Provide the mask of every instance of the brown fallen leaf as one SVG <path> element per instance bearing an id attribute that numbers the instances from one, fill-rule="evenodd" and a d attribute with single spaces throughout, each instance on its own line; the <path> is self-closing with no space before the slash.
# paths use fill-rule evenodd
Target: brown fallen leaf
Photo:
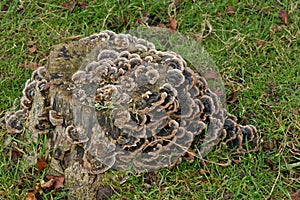
<path id="1" fill-rule="evenodd" d="M 262 46 L 266 43 L 265 42 L 264 40 L 258 40 L 257 39 L 256 44 L 257 47 Z"/>
<path id="2" fill-rule="evenodd" d="M 87 9 L 87 1 L 85 0 L 81 2 L 78 2 L 79 7 L 85 10 Z"/>
<path id="3" fill-rule="evenodd" d="M 58 189 L 59 188 L 64 187 L 64 181 L 65 177 L 63 176 L 57 176 L 55 179 L 54 189 Z"/>
<path id="4" fill-rule="evenodd" d="M 210 171 L 209 170 L 199 169 L 199 174 L 202 175 L 210 175 Z"/>
<path id="5" fill-rule="evenodd" d="M 8 10 L 8 6 L 7 5 L 3 5 L 1 9 L 2 12 L 6 12 Z"/>
<path id="6" fill-rule="evenodd" d="M 113 194 L 113 190 L 109 187 L 108 186 L 106 187 L 102 187 L 102 188 L 98 190 L 96 197 L 96 200 L 109 200 L 110 198 Z"/>
<path id="7" fill-rule="evenodd" d="M 276 168 L 273 163 L 270 159 L 267 158 L 263 160 L 265 161 L 265 162 L 269 167 L 272 171 L 276 172 Z"/>
<path id="8" fill-rule="evenodd" d="M 232 92 L 232 93 L 228 95 L 227 102 L 229 104 L 233 103 L 237 101 L 238 93 L 238 91 L 236 91 Z"/>
<path id="9" fill-rule="evenodd" d="M 298 191 L 296 192 L 291 194 L 291 199 L 294 200 L 300 200 L 300 191 Z"/>
<path id="10" fill-rule="evenodd" d="M 287 26 L 288 24 L 288 11 L 286 10 L 281 10 L 279 13 L 278 17 L 280 18 L 283 23 Z"/>
<path id="11" fill-rule="evenodd" d="M 175 31 L 177 27 L 177 25 L 178 25 L 176 20 L 172 17 L 170 17 L 169 20 L 169 27 L 170 29 Z"/>
<path id="12" fill-rule="evenodd" d="M 29 192 L 27 196 L 26 200 L 36 200 L 35 194 L 30 192 Z"/>
<path id="13" fill-rule="evenodd" d="M 200 179 L 202 180 L 202 182 L 206 184 L 207 182 L 208 184 L 208 180 L 205 178 Z"/>
<path id="14" fill-rule="evenodd" d="M 10 153 L 7 155 L 10 155 L 10 160 L 13 162 L 11 163 L 17 164 L 17 163 L 21 158 L 22 160 L 23 153 L 22 153 L 17 145 L 17 144 L 10 150 L 11 149 L 6 149 L 5 147 L 4 152 Z"/>
<path id="15" fill-rule="evenodd" d="M 43 65 L 41 63 L 31 62 L 30 63 L 26 65 L 22 65 L 20 66 L 27 70 L 30 69 L 35 70 L 39 67 Z"/>
<path id="16" fill-rule="evenodd" d="M 240 164 L 240 160 L 236 159 L 232 159 L 232 163 L 236 164 Z"/>
<path id="17" fill-rule="evenodd" d="M 37 49 L 35 45 L 31 47 L 27 50 L 32 53 L 36 52 Z"/>
<path id="18" fill-rule="evenodd" d="M 225 11 L 227 14 L 235 14 L 236 10 L 235 7 L 234 7 L 230 5 L 230 6 L 227 7 Z"/>
<path id="19" fill-rule="evenodd" d="M 74 10 L 77 4 L 77 2 L 75 1 L 72 1 L 68 2 L 64 2 L 60 4 L 72 13 Z"/>
<path id="20" fill-rule="evenodd" d="M 47 163 L 44 157 L 39 157 L 37 160 L 36 167 L 38 170 L 38 172 L 44 171 L 43 170 L 47 165 Z"/>
<path id="21" fill-rule="evenodd" d="M 54 179 L 50 179 L 50 180 L 46 182 L 41 184 L 41 188 L 46 189 L 51 188 L 54 184 L 55 180 Z"/>
<path id="22" fill-rule="evenodd" d="M 64 187 L 64 181 L 65 177 L 63 176 L 59 176 L 47 175 L 46 178 L 50 180 L 40 186 L 44 189 L 45 189 L 53 187 L 54 189 L 58 189 L 59 188 Z"/>

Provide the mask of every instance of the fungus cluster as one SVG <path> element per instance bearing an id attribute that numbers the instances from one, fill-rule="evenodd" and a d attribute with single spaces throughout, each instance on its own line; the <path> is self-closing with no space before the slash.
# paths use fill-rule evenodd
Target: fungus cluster
<path id="1" fill-rule="evenodd" d="M 14 134 L 21 133 L 26 126 L 32 131 L 49 134 L 50 145 L 54 150 L 53 158 L 59 160 L 64 169 L 72 159 L 82 160 L 82 167 L 93 173 L 101 173 L 111 168 L 122 170 L 131 170 L 141 172 L 169 166 L 178 161 L 188 150 L 197 138 L 205 142 L 205 147 L 213 147 L 221 142 L 238 145 L 237 150 L 241 153 L 245 147 L 245 140 L 254 151 L 258 145 L 260 135 L 252 124 L 244 126 L 237 124 L 237 120 L 234 116 L 227 114 L 216 94 L 209 89 L 205 78 L 193 70 L 181 56 L 173 52 L 165 52 L 157 50 L 153 44 L 147 41 L 128 34 L 116 34 L 110 30 L 102 32 L 83 39 L 78 42 L 97 43 L 97 47 L 88 54 L 81 66 L 70 75 L 66 75 L 50 65 L 46 67 L 41 67 L 34 71 L 30 80 L 26 82 L 21 101 L 21 109 L 9 115 L 6 120 L 7 129 Z M 62 49 L 63 54 L 58 56 L 71 60 L 69 54 L 72 50 Z M 76 155 L 71 155 L 72 150 L 76 151 Z M 59 70 L 66 70 L 63 65 Z"/>

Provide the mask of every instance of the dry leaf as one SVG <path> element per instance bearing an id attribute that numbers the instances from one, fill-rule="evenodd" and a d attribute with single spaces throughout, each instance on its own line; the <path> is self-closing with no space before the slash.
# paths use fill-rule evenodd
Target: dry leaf
<path id="1" fill-rule="evenodd" d="M 44 189 L 51 188 L 54 184 L 55 180 L 54 179 L 50 179 L 50 180 L 42 184 L 41 187 Z"/>
<path id="2" fill-rule="evenodd" d="M 232 159 L 232 162 L 235 164 L 240 164 L 240 160 L 236 159 Z"/>
<path id="3" fill-rule="evenodd" d="M 39 67 L 43 65 L 39 64 L 41 63 L 31 62 L 27 65 L 21 66 L 25 68 L 24 69 L 28 70 L 29 69 L 35 70 Z"/>
<path id="4" fill-rule="evenodd" d="M 45 189 L 53 187 L 54 189 L 58 189 L 59 188 L 64 187 L 64 178 L 66 177 L 62 176 L 58 176 L 48 175 L 45 177 L 50 180 L 46 182 L 41 185 L 42 188 Z"/>
<path id="5" fill-rule="evenodd" d="M 288 25 L 288 11 L 286 10 L 282 10 L 278 13 L 280 14 L 278 15 L 282 22 L 286 25 Z"/>
<path id="6" fill-rule="evenodd" d="M 28 192 L 27 199 L 25 200 L 36 200 L 35 194 L 30 192 L 29 194 Z"/>
<path id="7" fill-rule="evenodd" d="M 210 175 L 210 171 L 202 169 L 200 169 L 199 172 L 200 175 Z"/>
<path id="8" fill-rule="evenodd" d="M 296 192 L 291 194 L 291 199 L 294 200 L 300 200 L 300 191 L 298 191 Z"/>
<path id="9" fill-rule="evenodd" d="M 86 8 L 87 10 L 87 1 L 85 0 L 81 2 L 78 2 L 79 7 L 85 10 Z"/>
<path id="10" fill-rule="evenodd" d="M 177 23 L 175 19 L 172 17 L 170 17 L 169 20 L 170 23 L 169 26 L 170 29 L 175 31 L 177 27 Z"/>
<path id="11" fill-rule="evenodd" d="M 268 165 L 271 170 L 275 172 L 276 170 L 276 169 L 272 161 L 268 158 L 264 159 L 264 160 L 267 165 Z"/>
<path id="12" fill-rule="evenodd" d="M 38 172 L 41 172 L 47 165 L 47 163 L 44 157 L 39 157 L 37 160 L 36 167 L 38 170 Z"/>
<path id="13" fill-rule="evenodd" d="M 63 2 L 61 5 L 67 9 L 72 13 L 74 10 L 77 4 L 77 2 L 73 1 L 69 2 Z"/>
<path id="14" fill-rule="evenodd" d="M 56 176 L 55 179 L 54 189 L 58 189 L 59 188 L 64 187 L 64 181 L 65 177 L 63 176 Z"/>
<path id="15" fill-rule="evenodd" d="M 208 183 L 208 180 L 206 178 L 202 178 L 202 182 L 204 183 Z"/>
<path id="16" fill-rule="evenodd" d="M 264 40 L 257 40 L 256 42 L 256 46 L 259 47 L 259 46 L 263 46 L 265 42 Z"/>
<path id="17" fill-rule="evenodd" d="M 32 53 L 36 52 L 37 49 L 35 45 L 33 46 L 32 47 L 27 50 Z"/>
<path id="18" fill-rule="evenodd" d="M 230 94 L 228 96 L 227 102 L 228 104 L 236 102 L 238 95 L 238 91 L 235 91 Z"/>
<path id="19" fill-rule="evenodd" d="M 234 7 L 230 5 L 230 6 L 227 7 L 225 11 L 227 14 L 235 14 L 236 10 L 235 7 Z"/>
<path id="20" fill-rule="evenodd" d="M 99 189 L 97 193 L 96 200 L 106 200 L 110 199 L 110 198 L 113 194 L 113 192 L 111 188 L 109 187 L 101 187 L 103 188 Z"/>

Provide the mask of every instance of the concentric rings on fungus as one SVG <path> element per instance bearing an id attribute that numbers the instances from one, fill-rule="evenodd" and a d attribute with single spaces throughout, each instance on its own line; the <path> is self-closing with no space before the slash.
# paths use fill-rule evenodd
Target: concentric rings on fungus
<path id="1" fill-rule="evenodd" d="M 252 151 L 256 150 L 259 145 L 260 135 L 254 126 L 250 125 L 242 126 L 238 124 L 236 118 L 226 112 L 216 94 L 210 90 L 204 77 L 193 71 L 191 66 L 179 55 L 175 52 L 161 51 L 155 49 L 155 45 L 145 40 L 126 34 L 117 34 L 111 31 L 103 31 L 78 41 L 88 45 L 93 44 L 99 44 L 90 53 L 85 60 L 81 59 L 74 61 L 74 65 L 80 61 L 82 65 L 79 69 L 65 70 L 64 66 L 56 66 L 64 54 L 70 61 L 72 49 L 68 50 L 65 46 L 55 53 L 54 61 L 46 67 L 41 67 L 34 71 L 30 80 L 26 82 L 21 101 L 22 110 L 11 114 L 6 119 L 6 125 L 9 132 L 13 134 L 23 133 L 24 128 L 33 127 L 36 132 L 49 134 L 51 148 L 55 149 L 53 157 L 63 163 L 61 167 L 66 168 L 69 162 L 67 158 L 72 158 L 71 149 L 77 149 L 77 157 L 84 168 L 91 173 L 101 173 L 111 168 L 141 172 L 175 165 L 193 146 L 193 142 L 200 141 L 210 148 L 222 142 L 231 146 L 235 145 L 239 153 L 245 152 L 245 140 Z M 211 131 L 207 136 L 205 130 Z"/>

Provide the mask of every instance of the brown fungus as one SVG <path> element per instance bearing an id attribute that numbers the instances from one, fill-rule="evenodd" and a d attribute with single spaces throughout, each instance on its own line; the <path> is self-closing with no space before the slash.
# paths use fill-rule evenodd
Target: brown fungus
<path id="1" fill-rule="evenodd" d="M 198 141 L 206 146 L 201 152 L 222 142 L 229 146 L 235 146 L 240 154 L 245 152 L 247 142 L 250 150 L 256 150 L 259 145 L 260 134 L 253 125 L 240 126 L 235 117 L 227 113 L 216 94 L 209 87 L 205 78 L 193 70 L 193 66 L 184 60 L 178 53 L 156 50 L 155 45 L 147 41 L 128 34 L 117 34 L 111 31 L 104 31 L 73 43 L 60 45 L 51 52 L 49 64 L 34 71 L 31 78 L 26 83 L 21 100 L 22 111 L 13 113 L 5 119 L 8 131 L 14 134 L 22 133 L 24 129 L 33 126 L 33 131 L 40 133 L 47 133 L 49 137 L 49 148 L 54 149 L 53 157 L 58 160 L 63 170 L 70 170 L 71 165 L 78 162 L 83 169 L 94 174 L 104 172 L 111 168 L 141 172 L 158 169 L 162 167 L 174 166 L 192 147 L 193 142 Z M 71 70 L 66 70 L 67 65 Z M 63 63 L 63 59 L 69 60 Z M 86 56 L 85 61 L 82 56 Z"/>

